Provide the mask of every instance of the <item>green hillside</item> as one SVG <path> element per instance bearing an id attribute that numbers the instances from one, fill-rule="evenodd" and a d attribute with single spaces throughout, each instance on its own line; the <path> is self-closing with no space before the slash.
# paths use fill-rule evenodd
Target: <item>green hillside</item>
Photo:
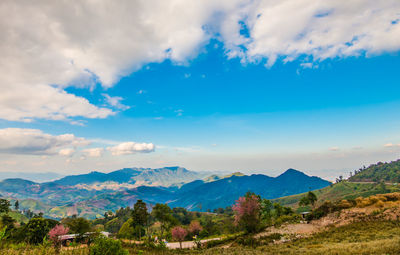
<path id="1" fill-rule="evenodd" d="M 355 183 L 345 181 L 314 191 L 318 199 L 317 204 L 321 204 L 325 201 L 336 201 L 346 199 L 354 199 L 358 197 L 366 197 L 377 194 L 381 194 L 395 192 L 400 191 L 400 187 L 398 185 L 390 184 L 366 183 Z M 285 206 L 296 207 L 301 198 L 307 193 L 305 193 L 274 199 L 273 202 L 277 202 Z M 304 210 L 309 208 L 299 208 L 299 210 Z"/>
<path id="2" fill-rule="evenodd" d="M 366 168 L 365 167 L 355 171 L 354 175 L 349 178 L 349 181 L 356 182 L 379 182 L 381 181 L 395 183 L 400 183 L 400 160 L 399 160 L 386 163 L 378 162 L 377 164 L 373 164 Z"/>

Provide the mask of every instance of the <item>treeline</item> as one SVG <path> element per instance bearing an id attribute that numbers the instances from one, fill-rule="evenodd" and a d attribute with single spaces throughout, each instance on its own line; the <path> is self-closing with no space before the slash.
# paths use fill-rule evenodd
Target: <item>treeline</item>
<path id="1" fill-rule="evenodd" d="M 367 167 L 363 167 L 350 173 L 349 181 L 356 182 L 382 182 L 380 181 L 395 183 L 400 183 L 400 160 L 390 162 L 386 163 L 380 162 L 371 165 Z"/>

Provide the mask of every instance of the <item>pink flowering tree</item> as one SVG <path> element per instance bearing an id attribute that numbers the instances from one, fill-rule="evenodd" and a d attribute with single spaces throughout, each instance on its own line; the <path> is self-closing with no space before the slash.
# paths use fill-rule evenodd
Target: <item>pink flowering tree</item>
<path id="1" fill-rule="evenodd" d="M 50 239 L 57 251 L 59 251 L 59 249 L 61 245 L 62 240 L 60 240 L 60 236 L 65 235 L 69 232 L 69 228 L 68 227 L 64 227 L 62 224 L 58 224 L 60 225 L 57 225 L 50 230 L 48 234 Z"/>
<path id="2" fill-rule="evenodd" d="M 203 229 L 203 228 L 200 223 L 199 221 L 194 220 L 192 221 L 191 222 L 189 226 L 189 232 L 193 235 L 199 235 L 200 231 L 204 230 Z"/>
<path id="3" fill-rule="evenodd" d="M 172 228 L 171 232 L 173 239 L 174 239 L 180 243 L 180 247 L 182 250 L 182 243 L 187 235 L 187 230 L 179 226 Z"/>
<path id="4" fill-rule="evenodd" d="M 258 229 L 260 222 L 260 215 L 261 209 L 260 202 L 260 198 L 256 195 L 252 193 L 248 192 L 244 197 L 240 197 L 232 207 L 235 214 L 235 224 L 243 227 L 248 232 L 254 232 Z"/>

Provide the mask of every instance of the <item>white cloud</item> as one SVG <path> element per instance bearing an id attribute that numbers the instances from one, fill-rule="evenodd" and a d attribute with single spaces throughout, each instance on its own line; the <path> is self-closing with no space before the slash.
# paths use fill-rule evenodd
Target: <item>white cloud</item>
<path id="1" fill-rule="evenodd" d="M 107 94 L 103 93 L 102 95 L 104 96 L 107 103 L 111 106 L 121 110 L 126 110 L 130 108 L 130 107 L 121 103 L 121 101 L 124 99 L 121 97 L 117 97 L 119 96 L 112 97 Z"/>
<path id="2" fill-rule="evenodd" d="M 72 134 L 66 134 L 55 136 L 44 133 L 40 130 L 34 129 L 8 128 L 4 129 L 0 129 L 0 153 L 20 154 L 41 155 L 49 155 L 58 153 L 61 155 L 68 156 L 73 153 L 72 149 L 65 149 L 62 147 L 73 146 L 75 147 L 88 145 L 90 142 L 83 138 L 76 137 Z"/>
<path id="3" fill-rule="evenodd" d="M 59 152 L 59 155 L 63 156 L 70 157 L 75 153 L 75 150 L 71 148 L 64 148 L 65 149 L 61 149 Z"/>
<path id="4" fill-rule="evenodd" d="M 141 143 L 129 142 L 125 142 L 115 146 L 106 148 L 111 152 L 112 155 L 124 155 L 138 153 L 144 153 L 153 152 L 155 149 L 155 145 L 152 143 Z"/>
<path id="5" fill-rule="evenodd" d="M 308 63 L 328 58 L 378 54 L 388 51 L 400 50 L 400 1 L 394 0 L 316 1 L 312 0 L 250 1 L 229 0 L 217 1 L 211 0 L 197 1 L 185 0 L 165 1 L 161 0 L 135 1 L 58 1 L 42 0 L 33 2 L 5 0 L 0 2 L 0 29 L 2 36 L 0 47 L 0 118 L 8 120 L 31 121 L 37 118 L 59 120 L 73 117 L 104 118 L 115 113 L 109 109 L 96 106 L 84 98 L 68 93 L 63 89 L 70 86 L 92 88 L 98 83 L 107 88 L 112 86 L 121 78 L 149 63 L 170 59 L 175 63 L 183 63 L 197 55 L 200 49 L 214 36 L 221 40 L 229 57 L 240 57 L 243 61 L 257 62 L 266 60 L 266 66 L 270 68 L 277 60 L 290 61 L 300 57 Z"/>
<path id="6" fill-rule="evenodd" d="M 90 149 L 86 149 L 82 151 L 86 156 L 93 157 L 101 157 L 103 155 L 104 149 L 105 148 L 88 148 Z"/>
<path id="7" fill-rule="evenodd" d="M 274 1 L 255 1 L 246 14 L 246 23 L 249 30 L 250 38 L 246 38 L 241 34 L 228 33 L 224 34 L 224 38 L 231 50 L 230 55 L 246 58 L 250 61 L 256 61 L 262 58 L 268 58 L 267 67 L 272 66 L 281 56 L 284 62 L 291 61 L 302 56 L 311 56 L 314 61 L 323 60 L 327 58 L 354 56 L 365 54 L 369 55 L 377 54 L 387 51 L 396 51 L 400 49 L 400 25 L 393 21 L 400 19 L 400 2 L 396 0 L 383 0 L 373 1 L 369 0 L 347 1 L 347 2 L 332 0 L 321 1 L 307 0 L 294 1 L 290 0 Z M 240 45 L 244 46 L 245 52 L 238 47 Z"/>

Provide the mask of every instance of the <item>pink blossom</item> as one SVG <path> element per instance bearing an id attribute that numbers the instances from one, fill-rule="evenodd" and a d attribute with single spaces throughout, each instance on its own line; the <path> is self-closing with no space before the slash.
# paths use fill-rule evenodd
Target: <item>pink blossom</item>
<path id="1" fill-rule="evenodd" d="M 249 196 L 245 197 L 240 197 L 232 207 L 232 208 L 235 213 L 235 223 L 238 224 L 244 217 L 248 218 L 249 217 L 256 217 L 257 219 L 260 210 L 260 206 L 258 197 L 254 195 Z"/>
<path id="2" fill-rule="evenodd" d="M 49 234 L 49 238 L 53 243 L 54 245 L 58 245 L 60 241 L 59 238 L 59 236 L 66 235 L 68 233 L 69 229 L 68 227 L 64 227 L 62 224 L 58 224 L 60 225 L 57 225 L 49 231 L 48 236 Z"/>
<path id="3" fill-rule="evenodd" d="M 176 227 L 174 227 L 171 231 L 172 236 L 175 240 L 179 241 L 180 245 L 180 248 L 182 248 L 182 240 L 183 242 L 187 234 L 187 230 L 179 226 Z"/>
<path id="4" fill-rule="evenodd" d="M 199 232 L 203 230 L 202 226 L 200 225 L 199 221 L 192 221 L 189 226 L 189 232 L 193 234 L 197 234 L 195 235 L 199 234 Z"/>

